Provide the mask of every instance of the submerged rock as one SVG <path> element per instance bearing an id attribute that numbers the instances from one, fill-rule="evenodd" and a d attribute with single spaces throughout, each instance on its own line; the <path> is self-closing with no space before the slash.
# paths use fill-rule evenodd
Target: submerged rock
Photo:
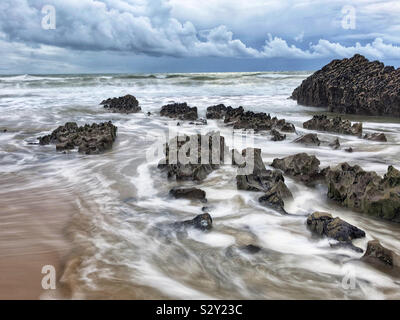
<path id="1" fill-rule="evenodd" d="M 374 141 L 383 142 L 387 142 L 387 139 L 385 134 L 383 133 L 374 133 L 370 134 L 365 134 L 363 137 L 363 139 Z"/>
<path id="2" fill-rule="evenodd" d="M 59 151 L 70 150 L 78 147 L 78 152 L 86 154 L 98 154 L 110 149 L 111 149 L 116 137 L 117 127 L 110 122 L 98 123 L 100 124 L 94 123 L 92 125 L 86 124 L 80 127 L 74 122 L 67 122 L 64 126 L 60 126 L 49 135 L 38 138 L 40 145 L 56 144 L 56 150 Z"/>
<path id="3" fill-rule="evenodd" d="M 374 172 L 367 172 L 357 165 L 351 166 L 345 162 L 333 168 L 329 169 L 326 175 L 326 179 L 328 186 L 328 198 L 337 201 L 343 206 L 371 215 L 396 222 L 400 222 L 400 171 L 389 165 L 387 173 L 382 178 Z"/>
<path id="4" fill-rule="evenodd" d="M 207 108 L 206 114 L 206 118 L 209 119 L 223 119 L 225 116 L 227 109 L 227 107 L 223 104 L 219 104 L 217 105 L 211 106 Z"/>
<path id="5" fill-rule="evenodd" d="M 250 254 L 255 254 L 261 251 L 262 249 L 258 246 L 252 244 L 248 244 L 250 245 L 247 245 L 239 247 L 240 250 Z"/>
<path id="6" fill-rule="evenodd" d="M 176 187 L 172 189 L 169 191 L 170 195 L 178 199 L 184 198 L 185 199 L 195 199 L 199 200 L 206 201 L 206 192 L 200 189 L 192 187 L 193 188 L 180 188 Z"/>
<path id="7" fill-rule="evenodd" d="M 340 145 L 339 138 L 336 138 L 333 142 L 328 145 L 333 148 L 335 150 L 339 149 L 340 147 Z"/>
<path id="8" fill-rule="evenodd" d="M 113 112 L 128 113 L 136 113 L 141 111 L 141 108 L 138 101 L 134 96 L 130 95 L 125 95 L 125 96 L 117 98 L 110 98 L 106 100 L 104 100 L 99 104 L 104 105 L 104 108 L 109 109 Z"/>
<path id="9" fill-rule="evenodd" d="M 320 161 L 313 155 L 311 156 L 305 153 L 301 153 L 280 159 L 274 159 L 271 165 L 273 167 L 281 170 L 286 174 L 295 178 L 297 178 L 304 182 L 310 182 L 315 180 L 321 178 L 321 173 L 319 167 Z"/>
<path id="10" fill-rule="evenodd" d="M 204 231 L 209 230 L 212 228 L 212 219 L 209 213 L 204 213 L 197 216 L 193 219 L 179 222 L 175 222 L 172 227 L 178 228 L 193 227 Z"/>
<path id="11" fill-rule="evenodd" d="M 303 123 L 303 128 L 311 130 L 315 130 L 322 131 L 332 132 L 344 134 L 362 136 L 362 123 L 356 123 L 352 124 L 349 120 L 343 120 L 339 117 L 335 117 L 331 119 L 324 115 L 314 115 L 313 118 Z"/>
<path id="12" fill-rule="evenodd" d="M 286 139 L 286 135 L 284 134 L 282 134 L 278 131 L 274 129 L 272 129 L 270 133 L 272 136 L 271 140 L 274 141 L 282 141 Z"/>
<path id="13" fill-rule="evenodd" d="M 345 151 L 351 153 L 353 152 L 353 148 L 351 147 L 347 148 L 346 147 Z"/>
<path id="14" fill-rule="evenodd" d="M 162 106 L 160 113 L 161 116 L 164 116 L 176 119 L 183 120 L 193 120 L 191 121 L 197 120 L 198 116 L 197 109 L 197 107 L 189 107 L 186 102 L 182 103 L 174 103 Z"/>
<path id="15" fill-rule="evenodd" d="M 312 75 L 303 81 L 302 84 L 293 91 L 291 98 L 295 100 L 300 104 L 304 105 L 320 107 L 328 107 L 330 112 L 353 114 L 357 114 L 400 117 L 400 97 L 399 93 L 400 85 L 400 71 L 377 61 L 370 62 L 362 55 L 356 54 L 351 59 L 334 60 Z"/>
<path id="16" fill-rule="evenodd" d="M 341 242 L 350 242 L 354 239 L 365 237 L 365 232 L 362 230 L 356 227 L 337 217 L 333 218 L 331 214 L 323 212 L 315 212 L 308 216 L 307 221 L 307 225 L 310 229 L 312 231 L 322 236 L 323 235 Z"/>
<path id="17" fill-rule="evenodd" d="M 367 249 L 362 259 L 365 261 L 374 263 L 377 262 L 390 267 L 400 267 L 400 256 L 391 250 L 386 248 L 382 246 L 378 240 L 372 240 L 368 242 Z"/>
<path id="18" fill-rule="evenodd" d="M 199 134 L 190 136 L 176 137 L 170 140 L 169 143 L 165 144 L 165 158 L 158 163 L 158 168 L 167 171 L 169 178 L 176 178 L 176 180 L 195 180 L 199 181 L 205 179 L 209 173 L 218 168 L 224 161 L 225 154 L 228 150 L 224 138 L 217 133 L 210 133 L 206 135 L 201 135 Z"/>
<path id="19" fill-rule="evenodd" d="M 308 133 L 310 134 L 306 134 L 298 138 L 293 141 L 295 143 L 300 143 L 308 145 L 315 145 L 319 146 L 320 145 L 320 141 L 317 135 L 318 134 Z"/>

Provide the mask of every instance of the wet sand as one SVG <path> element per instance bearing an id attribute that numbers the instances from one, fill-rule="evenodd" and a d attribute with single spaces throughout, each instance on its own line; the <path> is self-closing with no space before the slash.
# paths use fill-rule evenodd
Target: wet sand
<path id="1" fill-rule="evenodd" d="M 42 187 L 29 187 L 29 182 L 22 177 L 0 174 L 0 182 L 0 294 L 0 299 L 34 299 L 60 297 L 60 290 L 43 290 L 41 283 L 43 277 L 42 266 L 51 265 L 55 267 L 57 280 L 61 277 L 62 267 L 71 247 L 65 231 L 69 220 L 76 209 L 73 198 L 67 191 L 54 186 Z"/>

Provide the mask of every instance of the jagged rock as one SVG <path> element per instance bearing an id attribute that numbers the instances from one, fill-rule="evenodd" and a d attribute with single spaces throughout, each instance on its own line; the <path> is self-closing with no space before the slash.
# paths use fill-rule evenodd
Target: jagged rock
<path id="1" fill-rule="evenodd" d="M 297 178 L 304 182 L 310 182 L 317 179 L 321 178 L 321 173 L 319 167 L 320 161 L 313 155 L 311 156 L 305 153 L 301 153 L 294 155 L 290 156 L 280 159 L 276 158 L 271 165 L 273 167 L 281 170 L 286 174 L 295 178 Z"/>
<path id="2" fill-rule="evenodd" d="M 345 162 L 327 171 L 326 178 L 328 186 L 328 198 L 338 201 L 342 205 L 354 209 L 354 210 L 392 221 L 400 222 L 400 172 L 392 166 L 389 166 L 387 172 L 383 178 L 382 178 L 374 172 L 367 172 L 357 165 L 351 166 Z"/>
<path id="3" fill-rule="evenodd" d="M 202 190 L 197 188 L 191 187 L 193 188 L 180 188 L 176 187 L 172 189 L 171 189 L 169 193 L 174 197 L 178 199 L 184 198 L 185 199 L 194 199 L 204 201 L 206 201 L 206 195 L 205 191 Z"/>
<path id="4" fill-rule="evenodd" d="M 329 144 L 329 146 L 336 150 L 340 148 L 340 145 L 339 138 L 336 138 L 333 142 Z"/>
<path id="5" fill-rule="evenodd" d="M 219 104 L 217 105 L 211 106 L 207 108 L 206 114 L 206 118 L 209 119 L 223 119 L 225 116 L 227 109 L 227 107 L 223 104 Z"/>
<path id="6" fill-rule="evenodd" d="M 312 231 L 322 236 L 323 235 L 341 242 L 345 242 L 346 243 L 350 242 L 354 239 L 365 237 L 365 232 L 362 230 L 356 227 L 337 217 L 333 218 L 331 214 L 324 212 L 315 212 L 308 216 L 307 221 L 307 225 L 310 229 Z"/>
<path id="7" fill-rule="evenodd" d="M 141 111 L 141 108 L 137 99 L 133 96 L 128 94 L 122 97 L 116 98 L 111 98 L 104 100 L 99 104 L 104 105 L 104 108 L 109 109 L 113 112 L 128 113 L 136 113 Z"/>
<path id="8" fill-rule="evenodd" d="M 305 129 L 322 131 L 332 132 L 344 134 L 362 136 L 362 123 L 356 123 L 352 124 L 349 120 L 343 120 L 339 117 L 335 117 L 330 119 L 325 115 L 314 115 L 313 118 L 303 123 L 303 126 Z"/>
<path id="9" fill-rule="evenodd" d="M 228 150 L 223 137 L 217 133 L 213 132 L 206 135 L 201 135 L 199 134 L 190 136 L 176 137 L 170 140 L 169 143 L 165 144 L 165 158 L 158 163 L 158 168 L 167 171 L 169 179 L 174 177 L 178 180 L 197 180 L 197 181 L 205 179 L 209 173 L 218 168 L 223 163 L 225 155 Z"/>
<path id="10" fill-rule="evenodd" d="M 264 195 L 259 198 L 258 200 L 262 205 L 270 207 L 274 207 L 273 208 L 283 212 L 286 213 L 284 209 L 284 199 L 289 199 L 293 198 L 292 194 L 284 182 L 284 181 L 281 180 L 273 184 L 271 188 L 266 191 Z"/>
<path id="11" fill-rule="evenodd" d="M 224 122 L 229 125 L 233 125 L 234 129 L 251 129 L 257 132 L 264 130 L 279 129 L 286 132 L 294 132 L 295 128 L 293 124 L 286 122 L 285 119 L 278 119 L 275 117 L 271 118 L 270 114 L 262 113 L 257 113 L 250 111 L 245 112 L 243 107 L 234 108 L 230 107 L 227 107 Z"/>
<path id="12" fill-rule="evenodd" d="M 371 62 L 361 55 L 357 54 L 350 59 L 334 60 L 312 75 L 303 81 L 302 84 L 293 91 L 291 98 L 295 100 L 300 104 L 304 105 L 320 107 L 328 107 L 329 111 L 338 113 L 357 114 L 400 117 L 400 96 L 399 92 L 400 84 L 400 70 L 376 61 Z"/>
<path id="13" fill-rule="evenodd" d="M 400 256 L 394 252 L 382 246 L 378 240 L 372 240 L 368 242 L 367 249 L 362 259 L 365 261 L 375 263 L 373 262 L 377 262 L 383 264 L 390 267 L 400 267 Z"/>
<path id="14" fill-rule="evenodd" d="M 60 126 L 49 135 L 38 138 L 40 145 L 56 144 L 56 150 L 59 151 L 70 150 L 78 147 L 78 152 L 86 154 L 98 154 L 110 149 L 111 149 L 116 137 L 117 127 L 113 125 L 111 121 L 97 124 L 93 123 L 92 125 L 86 124 L 80 127 L 74 122 L 67 122 L 64 126 Z"/>
<path id="15" fill-rule="evenodd" d="M 317 134 L 309 133 L 310 134 L 306 134 L 298 138 L 293 141 L 295 143 L 300 143 L 308 145 L 315 145 L 319 146 L 320 145 L 320 141 L 318 138 Z"/>
<path id="16" fill-rule="evenodd" d="M 282 134 L 278 131 L 274 129 L 273 128 L 270 132 L 270 133 L 272 136 L 271 140 L 274 141 L 281 141 L 286 139 L 286 135 L 284 134 Z"/>
<path id="17" fill-rule="evenodd" d="M 363 137 L 363 139 L 374 141 L 383 142 L 387 142 L 387 139 L 385 134 L 383 133 L 374 133 L 370 134 L 365 134 Z"/>
<path id="18" fill-rule="evenodd" d="M 197 109 L 197 107 L 189 107 L 186 102 L 184 103 L 174 103 L 162 106 L 160 113 L 161 116 L 164 116 L 176 119 L 183 120 L 193 120 L 191 121 L 197 120 L 198 116 Z"/>
<path id="19" fill-rule="evenodd" d="M 180 228 L 193 227 L 204 231 L 209 230 L 212 228 L 212 219 L 209 213 L 204 213 L 197 216 L 193 219 L 179 222 L 174 222 L 173 227 L 180 229 Z"/>

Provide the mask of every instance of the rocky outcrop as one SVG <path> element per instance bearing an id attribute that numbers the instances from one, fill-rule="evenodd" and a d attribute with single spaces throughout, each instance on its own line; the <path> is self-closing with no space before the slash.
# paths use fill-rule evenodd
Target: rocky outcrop
<path id="1" fill-rule="evenodd" d="M 286 139 L 286 135 L 284 134 L 282 134 L 278 131 L 274 129 L 273 128 L 270 132 L 270 133 L 272 136 L 271 140 L 274 141 L 282 141 Z"/>
<path id="2" fill-rule="evenodd" d="M 192 107 L 188 106 L 186 102 L 184 103 L 175 103 L 162 106 L 160 113 L 161 116 L 164 116 L 176 119 L 183 120 L 190 120 L 192 121 L 197 120 L 198 116 L 197 109 L 197 107 Z"/>
<path id="3" fill-rule="evenodd" d="M 92 125 L 86 124 L 80 127 L 74 122 L 67 122 L 64 126 L 60 126 L 49 135 L 47 135 L 39 138 L 39 145 L 56 144 L 56 150 L 59 151 L 71 150 L 77 147 L 79 153 L 90 154 L 98 154 L 110 149 L 111 149 L 116 137 L 117 127 L 110 122 L 98 123 L 100 124 L 94 123 Z"/>
<path id="4" fill-rule="evenodd" d="M 276 170 L 267 170 L 261 158 L 261 149 L 247 148 L 242 151 L 242 155 L 246 160 L 247 162 L 238 167 L 243 167 L 252 163 L 253 170 L 247 174 L 240 174 L 236 175 L 237 187 L 240 190 L 254 191 L 266 193 L 258 200 L 261 204 L 272 207 L 279 210 L 284 211 L 284 200 L 288 198 L 292 198 L 292 194 L 284 182 L 284 178 L 280 172 Z"/>
<path id="5" fill-rule="evenodd" d="M 387 142 L 387 139 L 385 134 L 383 133 L 374 133 L 370 134 L 365 134 L 363 137 L 363 139 L 374 141 L 381 142 Z"/>
<path id="6" fill-rule="evenodd" d="M 339 117 L 335 117 L 331 119 L 324 115 L 314 115 L 313 118 L 303 123 L 303 128 L 311 130 L 315 130 L 322 131 L 332 132 L 344 134 L 362 136 L 362 123 L 356 123 L 352 124 L 349 120 L 343 120 Z"/>
<path id="7" fill-rule="evenodd" d="M 300 153 L 280 159 L 276 158 L 271 165 L 273 167 L 281 170 L 286 174 L 307 183 L 321 178 L 322 174 L 319 168 L 320 161 L 313 155 L 311 156 L 305 153 Z"/>
<path id="8" fill-rule="evenodd" d="M 386 248 L 382 246 L 378 240 L 372 240 L 368 242 L 367 249 L 362 259 L 367 262 L 378 263 L 382 264 L 389 267 L 400 267 L 400 256 L 391 250 Z"/>
<path id="9" fill-rule="evenodd" d="M 363 55 L 356 54 L 351 59 L 334 60 L 312 75 L 303 81 L 302 84 L 293 91 L 291 98 L 295 100 L 300 104 L 304 105 L 320 107 L 328 107 L 331 112 L 351 114 L 357 114 L 400 117 L 400 69 L 395 69 L 377 61 L 369 62 Z"/>
<path id="10" fill-rule="evenodd" d="M 169 191 L 170 195 L 178 199 L 182 199 L 200 200 L 204 202 L 206 201 L 206 195 L 205 191 L 202 190 L 197 188 L 191 187 L 193 188 L 180 188 L 176 187 L 172 189 Z"/>
<path id="11" fill-rule="evenodd" d="M 335 240 L 344 242 L 348 242 L 354 239 L 365 237 L 365 232 L 358 228 L 337 217 L 333 218 L 331 214 L 324 212 L 315 212 L 307 217 L 307 226 L 314 232 L 320 235 L 324 235 Z"/>
<path id="12" fill-rule="evenodd" d="M 219 104 L 217 105 L 211 106 L 207 108 L 206 113 L 206 118 L 209 119 L 223 119 L 225 116 L 227 109 L 227 107 L 223 104 Z"/>
<path id="13" fill-rule="evenodd" d="M 209 173 L 218 168 L 224 160 L 225 153 L 228 152 L 228 148 L 226 147 L 224 137 L 222 137 L 217 133 L 212 132 L 206 135 L 201 135 L 199 134 L 190 136 L 176 137 L 170 140 L 169 143 L 165 144 L 165 158 L 161 160 L 158 166 L 159 169 L 166 170 L 169 178 L 176 178 L 176 180 L 195 180 L 199 181 L 205 179 Z"/>
<path id="14" fill-rule="evenodd" d="M 113 112 L 128 113 L 136 113 L 141 111 L 141 108 L 138 101 L 134 96 L 130 95 L 125 95 L 125 96 L 117 98 L 110 98 L 106 100 L 104 100 L 99 104 L 104 105 L 104 108 L 108 109 Z"/>
<path id="15" fill-rule="evenodd" d="M 307 145 L 315 145 L 319 146 L 321 142 L 320 141 L 317 135 L 318 134 L 309 133 L 311 134 L 306 134 L 298 138 L 293 141 L 295 143 L 299 143 Z"/>
<path id="16" fill-rule="evenodd" d="M 326 175 L 326 179 L 328 186 L 328 198 L 335 200 L 344 206 L 355 210 L 361 212 L 392 221 L 400 222 L 400 171 L 389 165 L 387 173 L 382 178 L 374 172 L 365 171 L 357 165 L 351 166 L 345 162 L 336 167 L 329 169 Z"/>
<path id="17" fill-rule="evenodd" d="M 203 231 L 210 230 L 212 227 L 212 219 L 209 213 L 205 213 L 197 216 L 193 219 L 179 222 L 175 222 L 172 227 L 179 229 L 188 227 L 192 227 Z"/>

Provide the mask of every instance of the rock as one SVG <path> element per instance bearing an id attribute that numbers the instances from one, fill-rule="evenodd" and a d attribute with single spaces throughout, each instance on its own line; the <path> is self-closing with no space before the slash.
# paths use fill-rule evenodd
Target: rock
<path id="1" fill-rule="evenodd" d="M 176 137 L 170 140 L 169 143 L 165 144 L 165 158 L 158 163 L 158 168 L 167 171 L 169 178 L 176 178 L 176 180 L 194 180 L 199 181 L 205 179 L 209 173 L 218 168 L 224 160 L 225 154 L 228 150 L 224 138 L 219 135 L 219 133 L 212 132 L 205 135 L 198 134 L 190 136 Z"/>
<path id="2" fill-rule="evenodd" d="M 98 154 L 110 149 L 111 149 L 116 137 L 117 127 L 113 125 L 111 121 L 97 124 L 93 123 L 92 125 L 86 124 L 80 127 L 74 122 L 67 122 L 64 126 L 60 126 L 49 135 L 47 135 L 39 138 L 39 145 L 56 144 L 56 150 L 59 151 L 70 150 L 78 147 L 78 152 L 86 154 Z"/>
<path id="3" fill-rule="evenodd" d="M 333 148 L 335 150 L 339 149 L 340 147 L 340 143 L 338 138 L 336 138 L 333 142 L 328 145 Z"/>
<path id="4" fill-rule="evenodd" d="M 197 109 L 197 107 L 189 107 L 186 102 L 184 103 L 175 103 L 162 106 L 160 113 L 161 116 L 164 116 L 176 119 L 183 120 L 193 120 L 191 121 L 197 120 L 198 116 Z"/>
<path id="5" fill-rule="evenodd" d="M 3 132 L 6 133 L 7 131 L 7 129 L 4 129 Z"/>
<path id="6" fill-rule="evenodd" d="M 308 216 L 307 221 L 307 225 L 313 232 L 323 236 L 323 235 L 341 242 L 345 242 L 346 243 L 350 242 L 354 239 L 365 237 L 365 232 L 362 230 L 356 227 L 337 217 L 333 218 L 331 214 L 323 212 L 315 212 Z"/>
<path id="7" fill-rule="evenodd" d="M 362 259 L 367 262 L 373 262 L 371 263 L 377 262 L 390 267 L 400 267 L 400 256 L 393 252 L 393 251 L 386 248 L 382 246 L 378 240 L 372 240 L 368 242 L 367 249 Z"/>
<path id="8" fill-rule="evenodd" d="M 345 151 L 351 153 L 353 152 L 353 148 L 349 147 L 350 148 L 346 148 Z"/>
<path id="9" fill-rule="evenodd" d="M 151 112 L 147 112 L 147 115 L 150 116 L 152 115 Z"/>
<path id="10" fill-rule="evenodd" d="M 276 183 L 272 185 L 272 187 L 265 192 L 265 194 L 258 199 L 261 204 L 265 206 L 274 208 L 275 209 L 284 213 L 287 213 L 284 209 L 284 199 L 289 199 L 293 198 L 292 194 L 284 182 L 284 181 L 281 180 Z"/>
<path id="11" fill-rule="evenodd" d="M 376 61 L 371 62 L 361 55 L 357 54 L 350 59 L 334 60 L 312 75 L 303 81 L 302 84 L 293 91 L 291 98 L 295 100 L 300 104 L 304 105 L 320 107 L 328 107 L 329 111 L 339 113 L 400 117 L 400 97 L 399 93 L 400 83 L 400 72 L 392 67 Z"/>
<path id="12" fill-rule="evenodd" d="M 333 248 L 341 248 L 350 249 L 358 253 L 363 253 L 364 251 L 364 250 L 354 245 L 350 242 L 338 242 L 333 244 L 331 243 L 330 242 L 330 247 Z"/>
<path id="13" fill-rule="evenodd" d="M 264 112 L 257 113 L 250 111 L 245 112 L 243 107 L 234 108 L 230 107 L 227 107 L 224 122 L 229 125 L 233 125 L 234 129 L 250 129 L 256 131 L 256 132 L 264 130 L 279 129 L 286 132 L 295 132 L 295 128 L 293 124 L 286 122 L 285 119 L 278 119 L 275 117 L 272 118 L 269 114 L 263 113 Z"/>
<path id="14" fill-rule="evenodd" d="M 194 125 L 207 125 L 207 121 L 208 120 L 201 118 L 196 121 L 189 122 L 189 124 Z"/>
<path id="15" fill-rule="evenodd" d="M 255 254 L 261 251 L 262 249 L 258 246 L 252 244 L 248 244 L 250 245 L 247 245 L 239 247 L 239 249 L 247 253 L 251 254 Z"/>
<path id="16" fill-rule="evenodd" d="M 204 231 L 209 230 L 212 228 L 212 219 L 209 213 L 204 213 L 197 216 L 193 219 L 180 222 L 176 222 L 172 225 L 176 228 L 195 227 L 193 228 L 199 229 Z"/>
<path id="17" fill-rule="evenodd" d="M 128 94 L 122 97 L 116 98 L 110 98 L 106 100 L 104 100 L 99 104 L 104 105 L 104 108 L 109 109 L 113 112 L 128 113 L 136 113 L 141 111 L 141 108 L 137 99 L 133 96 Z"/>
<path id="18" fill-rule="evenodd" d="M 309 133 L 310 134 L 306 134 L 298 138 L 293 141 L 295 143 L 300 143 L 308 145 L 315 145 L 319 146 L 320 145 L 320 141 L 318 138 L 317 134 Z"/>
<path id="19" fill-rule="evenodd" d="M 184 198 L 185 199 L 194 199 L 204 201 L 202 202 L 206 201 L 206 195 L 205 191 L 202 190 L 197 188 L 180 188 L 174 187 L 176 188 L 171 189 L 169 193 L 174 197 L 178 199 Z"/>
<path id="20" fill-rule="evenodd" d="M 225 116 L 227 109 L 227 107 L 223 104 L 219 104 L 217 105 L 211 106 L 207 108 L 206 114 L 206 118 L 209 119 L 223 119 Z"/>
<path id="21" fill-rule="evenodd" d="M 369 172 L 365 171 L 360 167 L 356 165 L 351 167 L 348 163 L 343 163 L 332 169 L 329 169 L 326 175 L 326 179 L 328 186 L 328 198 L 337 201 L 342 205 L 360 212 L 396 222 L 400 222 L 400 172 L 392 166 L 389 166 L 387 172 L 383 178 L 382 178 L 374 172 Z"/>
<path id="22" fill-rule="evenodd" d="M 273 167 L 281 170 L 286 174 L 295 178 L 297 178 L 304 182 L 310 182 L 314 180 L 319 179 L 321 175 L 319 168 L 320 161 L 313 155 L 311 156 L 305 153 L 301 153 L 294 155 L 290 156 L 280 159 L 276 158 L 271 165 Z"/>
<path id="23" fill-rule="evenodd" d="M 374 133 L 370 134 L 365 134 L 363 137 L 363 139 L 374 141 L 383 142 L 387 142 L 387 139 L 385 134 L 383 133 Z"/>
<path id="24" fill-rule="evenodd" d="M 286 135 L 284 134 L 282 134 L 278 131 L 274 129 L 272 129 L 270 133 L 271 133 L 272 137 L 271 140 L 274 141 L 281 141 L 286 139 Z"/>
<path id="25" fill-rule="evenodd" d="M 344 134 L 361 136 L 362 132 L 362 123 L 356 123 L 352 124 L 349 120 L 343 120 L 339 117 L 335 117 L 330 119 L 325 115 L 314 115 L 313 118 L 303 123 L 303 128 L 311 130 L 315 130 L 322 131 L 332 132 Z"/>

